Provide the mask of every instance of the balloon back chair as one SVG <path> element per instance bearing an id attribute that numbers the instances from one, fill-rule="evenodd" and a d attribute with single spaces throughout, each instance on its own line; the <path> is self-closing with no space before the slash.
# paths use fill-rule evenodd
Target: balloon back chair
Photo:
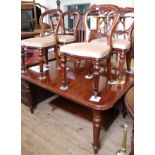
<path id="1" fill-rule="evenodd" d="M 58 55 L 58 31 L 62 18 L 62 11 L 57 9 L 50 9 L 52 10 L 47 10 L 42 14 L 41 14 L 40 18 L 40 22 L 41 32 L 39 37 L 33 38 L 25 39 L 21 41 L 22 55 L 22 64 L 24 64 L 24 56 L 25 52 L 29 51 L 29 50 L 33 51 L 33 50 L 38 52 L 39 58 L 39 62 L 40 70 L 39 79 L 43 79 L 46 78 L 44 74 L 43 69 L 44 61 L 43 56 L 45 56 L 46 62 L 48 61 L 47 59 L 48 49 L 53 48 L 54 48 L 54 52 L 57 60 L 57 64 L 58 66 L 60 65 Z M 45 29 L 44 19 L 48 19 L 49 23 L 50 21 L 51 27 L 53 30 L 54 31 L 47 33 Z M 52 23 L 51 18 L 53 21 L 53 17 L 57 18 L 57 23 L 54 29 L 53 29 L 52 25 Z M 24 70 L 26 69 L 23 66 Z"/>
<path id="2" fill-rule="evenodd" d="M 126 60 L 127 73 L 131 73 L 133 72 L 131 69 L 131 60 L 133 55 L 134 45 L 134 12 L 134 8 L 120 8 L 120 21 L 118 25 L 118 29 L 116 30 L 115 34 L 117 34 L 117 38 L 114 38 L 113 41 L 113 48 L 112 53 L 120 54 L 119 55 L 119 63 L 118 78 L 117 76 L 118 81 L 120 84 L 124 84 L 125 80 L 124 82 L 122 75 L 123 75 L 123 73 L 125 61 Z M 121 26 L 120 24 L 122 24 L 122 28 Z M 121 38 L 122 37 L 124 38 Z"/>
<path id="3" fill-rule="evenodd" d="M 133 39 L 134 29 L 134 16 L 133 18 L 134 9 L 132 8 L 119 8 L 119 12 L 120 16 L 119 22 L 118 22 L 116 30 L 113 36 L 112 43 L 112 50 L 111 54 L 119 54 L 119 66 L 117 75 L 117 79 L 116 80 L 112 80 L 112 75 L 110 78 L 112 83 L 110 84 L 115 84 L 119 83 L 120 84 L 124 84 L 125 80 L 124 82 L 122 75 L 123 75 L 123 71 L 125 62 L 126 59 L 127 69 L 127 73 L 132 73 L 131 68 L 131 61 L 133 54 L 133 43 L 134 37 Z M 97 42 L 102 44 L 103 41 L 105 41 L 105 37 L 99 39 L 95 39 L 91 42 Z M 113 20 L 113 16 L 111 19 Z"/>
<path id="4" fill-rule="evenodd" d="M 94 5 L 89 9 L 88 9 L 84 15 L 83 24 L 84 22 L 84 27 L 86 34 L 85 38 L 85 42 L 75 43 L 64 45 L 60 47 L 61 60 L 62 64 L 63 75 L 62 84 L 60 87 L 61 90 L 66 90 L 68 89 L 68 85 L 66 79 L 66 65 L 67 57 L 75 58 L 76 59 L 80 60 L 91 61 L 93 65 L 93 84 L 92 97 L 95 102 L 98 97 L 98 90 L 99 76 L 100 64 L 103 59 L 107 59 L 108 65 L 108 69 L 111 60 L 109 58 L 109 53 L 111 53 L 112 47 L 112 37 L 118 22 L 119 18 L 119 9 L 117 6 L 113 5 L 104 5 L 100 6 L 98 5 Z M 112 15 L 114 19 L 109 26 L 106 33 L 103 34 L 99 32 L 93 31 L 92 32 L 91 23 L 91 17 L 95 17 L 93 16 L 98 15 L 101 14 L 107 14 L 107 18 L 108 18 Z M 91 42 L 90 41 L 95 38 L 102 37 L 105 36 L 107 41 L 102 43 L 104 44 L 98 44 Z"/>
<path id="5" fill-rule="evenodd" d="M 70 43 L 77 42 L 77 32 L 80 21 L 80 19 L 81 15 L 79 11 L 75 10 L 71 10 L 69 11 L 65 11 L 63 14 L 62 22 L 61 26 L 61 30 L 58 36 L 59 45 L 62 45 Z M 68 22 L 69 20 L 70 22 L 70 23 Z"/>

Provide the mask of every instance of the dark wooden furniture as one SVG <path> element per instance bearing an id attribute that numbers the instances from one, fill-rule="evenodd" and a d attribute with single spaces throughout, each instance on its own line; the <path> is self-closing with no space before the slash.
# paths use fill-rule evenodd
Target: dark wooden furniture
<path id="1" fill-rule="evenodd" d="M 37 86 L 33 84 L 31 84 L 31 88 L 32 94 L 31 92 L 32 97 L 33 107 L 31 107 L 29 105 L 29 101 L 27 96 L 27 92 L 29 88 L 27 86 L 27 82 L 26 84 L 25 80 L 21 79 L 21 102 L 29 107 L 30 107 L 31 113 L 32 112 L 35 106 L 40 102 L 44 100 L 53 95 L 54 94 L 50 92 Z"/>
<path id="2" fill-rule="evenodd" d="M 40 30 L 36 30 L 32 32 L 21 32 L 21 39 L 32 38 L 36 36 L 40 35 Z"/>
<path id="3" fill-rule="evenodd" d="M 134 122 L 134 87 L 132 87 L 127 93 L 125 96 L 125 106 L 128 113 Z M 133 127 L 131 141 L 131 151 L 130 155 L 134 155 L 134 124 L 133 122 Z"/>
<path id="4" fill-rule="evenodd" d="M 40 74 L 33 71 L 28 68 L 26 72 L 21 74 L 22 79 L 26 82 L 26 89 L 28 101 L 31 112 L 33 112 L 33 98 L 32 94 L 31 85 L 33 84 L 56 94 L 60 95 L 60 96 L 68 99 L 80 105 L 90 109 L 92 112 L 93 118 L 92 116 L 93 126 L 93 141 L 94 153 L 96 154 L 99 148 L 99 141 L 101 125 L 103 121 L 102 111 L 107 111 L 107 110 L 112 108 L 116 103 L 128 90 L 133 84 L 133 75 L 129 74 L 124 74 L 126 81 L 124 85 L 111 85 L 107 84 L 107 79 L 106 74 L 107 74 L 102 67 L 102 72 L 100 73 L 99 84 L 99 94 L 101 97 L 100 101 L 98 103 L 91 101 L 90 102 L 90 97 L 92 94 L 92 85 L 93 81 L 91 78 L 90 80 L 83 78 L 85 74 L 84 73 L 84 65 L 81 64 L 80 68 L 77 69 L 74 65 L 74 61 L 68 61 L 67 64 L 69 68 L 66 73 L 67 75 L 69 89 L 65 91 L 60 90 L 59 88 L 61 84 L 61 78 L 63 74 L 63 70 L 57 70 L 57 67 L 55 61 L 50 62 L 51 64 L 49 70 L 45 71 L 44 76 L 45 74 L 46 78 L 42 80 L 38 79 L 38 74 Z M 113 72 L 115 73 L 115 68 Z"/>
<path id="5" fill-rule="evenodd" d="M 123 67 L 125 63 L 125 59 L 126 61 L 127 67 L 127 71 L 128 73 L 132 73 L 131 69 L 131 65 L 132 53 L 134 47 L 133 46 L 133 34 L 132 36 L 134 29 L 134 22 L 133 18 L 134 8 L 120 8 L 120 19 L 118 23 L 118 27 L 120 27 L 120 23 L 122 23 L 123 27 L 122 29 L 118 28 L 115 34 L 119 35 L 117 36 L 124 35 L 124 41 L 123 43 L 121 39 L 116 39 L 117 42 L 118 40 L 122 42 L 121 44 L 123 45 L 124 44 L 126 46 L 122 47 L 124 46 L 113 47 L 112 53 L 119 53 L 119 63 L 118 80 L 121 81 L 122 79 L 122 77 Z M 129 42 L 129 46 L 126 45 L 127 43 L 126 44 L 127 40 Z M 131 19 L 129 23 L 128 19 Z M 129 26 L 126 25 L 129 24 Z"/>
<path id="6" fill-rule="evenodd" d="M 77 32 L 80 21 L 80 17 L 81 15 L 79 11 L 75 10 L 70 10 L 72 11 L 66 11 L 63 13 L 62 24 L 61 23 L 62 29 L 61 34 L 59 34 L 59 44 L 66 44 L 70 43 L 77 42 Z M 73 21 L 73 25 L 72 28 L 69 28 L 69 25 L 67 26 L 69 19 L 71 19 L 71 17 Z M 71 37 L 72 35 L 73 39 L 69 37 Z"/>
<path id="7" fill-rule="evenodd" d="M 51 9 L 53 10 L 48 10 L 43 13 L 40 17 L 41 34 L 40 34 L 41 36 L 37 38 L 33 38 L 22 40 L 22 70 L 25 71 L 25 53 L 29 51 L 30 50 L 37 50 L 38 52 L 39 58 L 40 70 L 40 74 L 39 78 L 42 79 L 47 78 L 44 76 L 43 69 L 43 65 L 44 63 L 43 56 L 45 56 L 47 66 L 48 64 L 48 49 L 53 48 L 57 59 L 58 61 L 58 30 L 60 23 L 62 19 L 62 14 L 61 10 L 55 9 Z M 52 16 L 57 16 L 58 20 L 57 24 L 52 36 L 45 36 L 45 32 L 47 32 L 45 28 L 45 23 L 44 25 L 43 19 L 46 17 L 50 20 Z M 60 66 L 59 64 L 58 66 Z"/>
<path id="8" fill-rule="evenodd" d="M 29 23 L 30 21 L 33 27 L 33 29 L 38 29 L 39 23 L 39 19 L 42 11 L 43 9 L 43 12 L 47 10 L 48 10 L 48 8 L 44 6 L 39 3 L 36 3 L 35 0 L 31 1 L 21 1 L 21 12 L 22 12 L 26 15 L 27 13 L 27 17 L 28 16 L 32 19 L 29 19 Z M 21 28 L 22 30 L 22 25 Z M 23 22 L 25 22 L 24 20 Z M 23 24 L 22 22 L 21 24 Z M 28 22 L 27 24 L 29 24 Z M 28 32 L 28 29 L 27 30 Z"/>
<path id="9" fill-rule="evenodd" d="M 101 61 L 103 61 L 103 59 L 107 59 L 108 80 L 110 80 L 111 76 L 109 76 L 111 71 L 110 64 L 111 59 L 109 55 L 110 52 L 111 54 L 112 44 L 112 36 L 115 29 L 118 21 L 119 19 L 119 9 L 117 6 L 111 5 L 104 5 L 98 6 L 100 5 L 95 5 L 86 11 L 86 12 L 84 16 L 84 24 L 85 30 L 87 33 L 85 39 L 86 42 L 87 40 L 87 43 L 75 43 L 68 45 L 61 46 L 60 51 L 62 59 L 62 66 L 64 74 L 63 73 L 62 86 L 61 85 L 60 89 L 64 90 L 68 89 L 66 75 L 66 65 L 67 57 L 75 58 L 76 59 L 81 60 L 90 61 L 94 64 L 93 73 L 94 78 L 93 76 L 94 81 L 93 86 L 93 92 L 92 94 L 95 99 L 98 97 L 98 92 L 99 74 Z M 93 43 L 88 43 L 90 40 L 98 36 L 103 34 L 97 32 L 92 34 L 88 23 L 88 18 L 91 14 L 95 14 L 93 13 L 99 13 L 104 15 L 106 13 L 107 15 L 108 13 L 107 18 L 112 14 L 114 18 L 113 22 L 109 27 L 108 31 L 105 34 L 104 32 L 104 36 L 106 36 L 107 42 L 107 44 L 97 45 Z"/>
<path id="10" fill-rule="evenodd" d="M 111 82 L 109 83 L 114 84 L 116 83 L 123 84 L 124 80 L 122 78 L 122 73 L 124 69 L 125 59 L 127 62 L 127 71 L 128 73 L 132 73 L 131 68 L 131 61 L 133 54 L 133 47 L 134 49 L 133 42 L 134 20 L 133 14 L 134 10 L 133 8 L 119 8 L 119 20 L 117 24 L 117 27 L 114 34 L 113 33 L 112 44 L 112 50 L 110 54 L 109 55 L 110 58 L 112 54 L 116 54 L 119 55 L 119 66 L 117 79 L 114 79 L 111 75 L 110 68 L 109 71 L 109 78 Z M 99 31 L 102 35 L 96 38 L 98 39 L 93 39 L 92 42 L 103 44 L 103 42 L 106 42 L 106 38 L 105 38 L 104 34 L 108 27 L 111 23 L 114 18 L 115 17 L 111 14 L 109 17 L 109 19 L 107 19 L 107 14 L 104 15 L 100 17 L 100 14 L 98 15 L 101 19 L 101 17 L 103 18 L 104 25 L 104 29 L 103 31 L 99 29 L 99 24 L 96 31 L 100 30 Z M 109 61 L 109 67 L 111 62 L 112 61 Z M 97 7 L 102 6 L 104 5 L 100 5 Z M 121 38 L 119 37 L 123 37 L 123 39 Z"/>

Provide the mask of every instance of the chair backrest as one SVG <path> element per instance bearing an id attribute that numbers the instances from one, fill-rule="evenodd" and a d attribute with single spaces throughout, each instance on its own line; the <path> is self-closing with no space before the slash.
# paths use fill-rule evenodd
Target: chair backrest
<path id="1" fill-rule="evenodd" d="M 77 32 L 80 21 L 81 15 L 79 11 L 77 10 L 71 10 L 69 11 L 65 11 L 63 14 L 62 25 L 61 23 L 62 29 L 62 34 L 73 34 L 77 40 Z M 71 25 L 68 24 L 70 24 L 69 21 L 71 22 Z"/>
<path id="2" fill-rule="evenodd" d="M 84 15 L 83 24 L 84 22 L 84 28 L 86 33 L 85 34 L 85 41 L 89 42 L 90 41 L 93 39 L 105 37 L 107 38 L 107 43 L 111 48 L 112 46 L 112 37 L 115 30 L 118 22 L 119 20 L 119 7 L 115 5 L 107 4 L 105 5 L 94 5 L 89 9 L 88 9 Z M 91 27 L 94 23 L 96 21 L 91 21 L 91 17 L 92 18 L 96 20 L 96 17 L 98 17 L 101 16 L 105 18 L 106 24 L 106 28 L 104 32 L 101 32 L 99 31 L 95 28 L 92 29 Z"/>
<path id="3" fill-rule="evenodd" d="M 58 41 L 58 30 L 62 20 L 63 16 L 63 14 L 61 10 L 57 9 L 53 9 L 49 10 L 46 10 L 45 12 L 41 14 L 40 19 L 41 35 L 42 36 L 44 36 L 46 31 L 45 26 L 44 18 L 45 19 L 47 17 L 50 23 L 52 31 L 50 33 L 49 31 L 49 36 L 52 32 L 56 37 L 56 41 Z M 53 20 L 55 17 L 56 23 L 55 27 L 53 27 Z"/>
<path id="4" fill-rule="evenodd" d="M 132 42 L 133 38 L 134 24 L 134 8 L 128 7 L 124 8 L 120 8 L 120 18 L 118 23 L 117 28 L 115 32 L 116 35 L 114 36 L 120 37 L 118 36 L 123 36 L 124 38 L 125 39 L 126 39 Z"/>

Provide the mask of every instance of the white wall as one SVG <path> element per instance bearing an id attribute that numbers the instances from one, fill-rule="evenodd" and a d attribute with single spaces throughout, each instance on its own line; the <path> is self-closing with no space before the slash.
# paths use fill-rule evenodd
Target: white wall
<path id="1" fill-rule="evenodd" d="M 113 4 L 123 7 L 133 7 L 134 4 L 133 3 L 134 0 L 91 0 L 91 4 L 93 5 L 94 4 Z"/>
<path id="2" fill-rule="evenodd" d="M 113 4 L 118 5 L 122 7 L 133 7 L 134 5 L 134 0 L 61 0 L 61 2 L 60 6 L 63 11 L 65 9 L 64 5 L 80 4 L 89 3 L 92 5 L 95 4 Z M 35 1 L 41 3 L 41 4 L 46 6 L 50 9 L 55 8 L 57 8 L 56 1 L 57 0 L 37 0 Z"/>

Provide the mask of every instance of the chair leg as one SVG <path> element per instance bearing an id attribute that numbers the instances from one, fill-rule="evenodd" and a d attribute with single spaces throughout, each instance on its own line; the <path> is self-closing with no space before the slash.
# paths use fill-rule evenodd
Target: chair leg
<path id="1" fill-rule="evenodd" d="M 107 76 L 108 84 L 115 84 L 117 83 L 113 80 L 112 76 L 111 65 L 111 54 L 109 54 L 109 56 L 107 60 Z"/>
<path id="2" fill-rule="evenodd" d="M 118 77 L 118 81 L 121 82 L 122 81 L 123 71 L 124 66 L 126 57 L 125 51 L 121 51 L 120 53 L 119 66 Z"/>
<path id="3" fill-rule="evenodd" d="M 63 77 L 62 82 L 62 86 L 60 86 L 60 90 L 67 90 L 68 88 L 66 78 L 67 74 L 66 76 L 66 64 L 67 58 L 68 57 L 64 56 L 62 58 L 62 62 L 61 60 L 62 64 L 61 62 L 62 67 Z"/>
<path id="4" fill-rule="evenodd" d="M 88 79 L 92 79 L 93 77 L 93 65 L 91 61 L 87 61 L 87 59 L 85 63 L 86 69 L 86 74 L 85 78 Z"/>
<path id="5" fill-rule="evenodd" d="M 93 97 L 94 95 L 96 99 L 97 98 L 98 92 L 99 76 L 100 64 L 100 60 L 96 60 L 94 70 L 93 76 L 94 74 L 94 80 L 93 78 L 94 82 L 94 86 Z"/>
<path id="6" fill-rule="evenodd" d="M 44 64 L 43 57 L 43 50 L 41 49 L 39 49 L 39 60 L 40 72 L 39 79 L 45 79 L 47 77 L 44 76 L 43 67 L 43 62 Z"/>
<path id="7" fill-rule="evenodd" d="M 61 69 L 61 64 L 58 52 L 58 47 L 56 45 L 54 48 L 55 58 L 56 56 L 57 69 L 61 70 L 59 69 Z"/>
<path id="8" fill-rule="evenodd" d="M 126 53 L 126 58 L 127 68 L 127 72 L 131 74 L 132 72 L 131 67 L 132 53 L 132 48 L 130 51 Z"/>
<path id="9" fill-rule="evenodd" d="M 48 65 L 48 49 L 46 49 L 44 50 L 45 56 L 45 60 L 47 67 Z"/>
<path id="10" fill-rule="evenodd" d="M 93 111 L 93 140 L 94 154 L 97 154 L 99 147 L 99 142 L 100 132 L 102 121 L 101 112 L 99 111 Z"/>

